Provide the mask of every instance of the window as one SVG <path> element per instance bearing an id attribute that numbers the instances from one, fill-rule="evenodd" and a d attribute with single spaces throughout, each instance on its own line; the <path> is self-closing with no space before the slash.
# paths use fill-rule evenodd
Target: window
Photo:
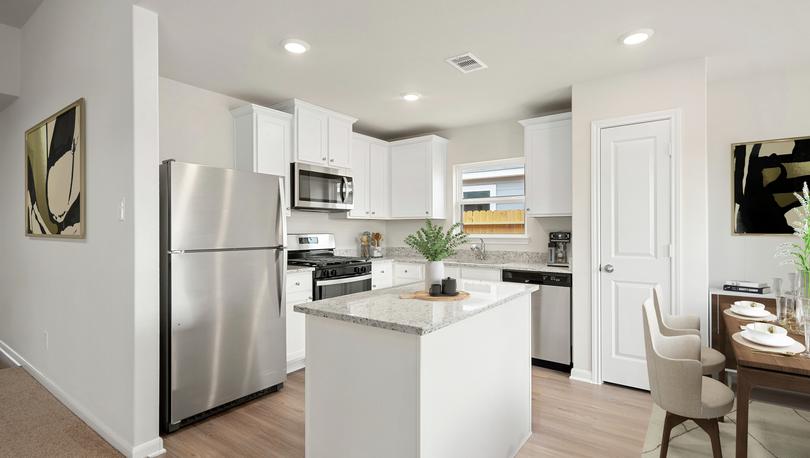
<path id="1" fill-rule="evenodd" d="M 454 207 L 455 221 L 462 222 L 464 231 L 469 235 L 501 238 L 518 237 L 526 237 L 525 214 L 525 168 L 523 158 L 512 159 L 455 165 L 455 190 Z"/>

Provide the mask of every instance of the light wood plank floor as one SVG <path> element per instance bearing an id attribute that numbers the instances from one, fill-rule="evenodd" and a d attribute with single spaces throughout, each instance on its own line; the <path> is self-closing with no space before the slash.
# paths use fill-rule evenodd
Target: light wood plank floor
<path id="1" fill-rule="evenodd" d="M 566 374 L 533 367 L 533 435 L 520 452 L 519 457 L 559 456 L 606 457 L 639 456 L 643 443 L 652 405 L 649 393 L 607 385 L 597 386 L 570 380 Z M 284 389 L 164 437 L 164 443 L 170 457 L 217 456 L 272 457 L 304 457 L 304 370 L 290 374 Z"/>

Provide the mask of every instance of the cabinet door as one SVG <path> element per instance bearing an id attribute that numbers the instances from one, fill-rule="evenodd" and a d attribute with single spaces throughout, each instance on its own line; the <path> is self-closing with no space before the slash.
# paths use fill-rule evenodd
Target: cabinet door
<path id="1" fill-rule="evenodd" d="M 415 143 L 391 146 L 391 216 L 395 218 L 423 218 L 429 216 L 428 203 L 428 198 L 430 190 L 429 173 L 427 169 L 430 145 L 426 143 Z"/>
<path id="2" fill-rule="evenodd" d="M 256 139 L 257 145 L 256 150 L 257 156 L 255 172 L 277 175 L 283 177 L 285 185 L 285 204 L 288 217 L 291 208 L 289 183 L 291 142 L 290 135 L 290 121 L 258 113 L 256 117 Z"/>
<path id="3" fill-rule="evenodd" d="M 558 216 L 571 214 L 571 120 L 566 120 L 527 128 L 525 133 L 526 177 L 526 206 L 527 214 L 531 216 Z"/>
<path id="4" fill-rule="evenodd" d="M 287 277 L 286 312 L 286 336 L 287 358 L 288 363 L 301 360 L 305 357 L 305 315 L 292 309 L 295 305 L 312 301 L 312 272 L 301 272 L 299 273 L 289 273 Z"/>
<path id="5" fill-rule="evenodd" d="M 390 214 L 390 182 L 389 151 L 388 147 L 382 144 L 371 143 L 369 151 L 369 161 L 367 162 L 369 169 L 369 208 L 371 218 L 387 218 Z"/>
<path id="6" fill-rule="evenodd" d="M 351 157 L 352 143 L 352 122 L 340 118 L 330 117 L 328 123 L 328 161 L 330 166 L 345 168 L 350 168 L 352 165 Z"/>
<path id="7" fill-rule="evenodd" d="M 370 218 L 369 201 L 369 152 L 370 142 L 361 138 L 354 138 L 352 149 L 352 161 L 351 168 L 353 180 L 353 189 L 354 193 L 353 208 L 347 215 L 352 218 Z"/>
<path id="8" fill-rule="evenodd" d="M 299 161 L 322 165 L 327 165 L 328 123 L 328 115 L 320 111 L 306 107 L 296 107 L 296 160 Z"/>

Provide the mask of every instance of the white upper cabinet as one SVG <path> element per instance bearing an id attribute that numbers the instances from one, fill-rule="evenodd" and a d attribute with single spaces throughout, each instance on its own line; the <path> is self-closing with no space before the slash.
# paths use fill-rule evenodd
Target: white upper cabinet
<path id="1" fill-rule="evenodd" d="M 434 135 L 390 142 L 391 153 L 390 162 L 391 180 L 391 203 L 390 212 L 391 218 L 408 219 L 429 218 L 442 219 L 446 217 L 445 184 L 448 140 Z"/>
<path id="2" fill-rule="evenodd" d="M 526 164 L 525 176 L 526 186 L 526 212 L 528 216 L 540 217 L 549 216 L 570 216 L 572 211 L 572 178 L 571 141 L 572 137 L 571 124 L 571 112 L 524 120 L 519 123 L 524 126 L 524 152 Z"/>
<path id="3" fill-rule="evenodd" d="M 231 111 L 234 121 L 234 168 L 249 171 L 277 175 L 284 178 L 285 186 L 285 204 L 288 217 L 291 209 L 289 181 L 292 137 L 292 116 L 287 113 L 255 105 L 247 105 Z"/>
<path id="4" fill-rule="evenodd" d="M 369 159 L 368 163 L 369 179 L 369 208 L 371 217 L 375 219 L 390 218 L 390 178 L 391 174 L 390 167 L 390 148 L 387 143 L 381 142 L 371 142 L 369 149 Z"/>
<path id="5" fill-rule="evenodd" d="M 293 160 L 317 165 L 347 168 L 351 167 L 352 135 L 352 126 L 357 119 L 296 99 L 273 106 L 294 116 L 293 129 Z"/>
<path id="6" fill-rule="evenodd" d="M 345 168 L 351 167 L 352 135 L 352 124 L 355 122 L 342 118 L 338 118 L 333 116 L 329 118 L 328 129 L 328 156 L 329 166 Z"/>
<path id="7" fill-rule="evenodd" d="M 389 217 L 390 184 L 389 155 L 389 148 L 387 142 L 360 134 L 354 133 L 353 137 L 351 158 L 352 162 L 351 166 L 354 183 L 354 208 L 348 213 L 347 218 L 370 219 L 384 219 Z"/>
<path id="8" fill-rule="evenodd" d="M 369 192 L 370 188 L 369 183 L 369 161 L 370 141 L 363 136 L 355 133 L 352 145 L 352 151 L 351 155 L 352 161 L 351 167 L 353 182 L 353 209 L 349 211 L 347 217 L 352 218 L 369 218 L 370 214 L 369 203 L 370 199 Z"/>

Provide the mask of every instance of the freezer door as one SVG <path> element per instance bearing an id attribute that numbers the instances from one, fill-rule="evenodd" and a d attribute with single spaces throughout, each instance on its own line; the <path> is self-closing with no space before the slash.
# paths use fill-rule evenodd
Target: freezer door
<path id="1" fill-rule="evenodd" d="M 285 222 L 283 180 L 277 176 L 177 162 L 169 162 L 170 172 L 170 250 L 184 250 L 259 247 L 271 247 L 285 244 L 284 223 Z"/>
<path id="2" fill-rule="evenodd" d="M 283 382 L 286 378 L 286 366 L 284 294 L 286 259 L 284 250 L 262 249 L 258 250 L 189 252 L 171 255 L 172 284 L 171 291 L 171 307 L 170 420 L 172 424 L 201 412 Z"/>

